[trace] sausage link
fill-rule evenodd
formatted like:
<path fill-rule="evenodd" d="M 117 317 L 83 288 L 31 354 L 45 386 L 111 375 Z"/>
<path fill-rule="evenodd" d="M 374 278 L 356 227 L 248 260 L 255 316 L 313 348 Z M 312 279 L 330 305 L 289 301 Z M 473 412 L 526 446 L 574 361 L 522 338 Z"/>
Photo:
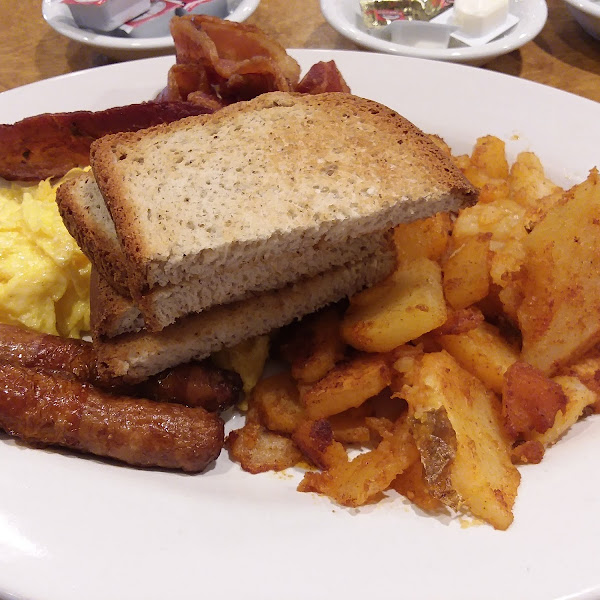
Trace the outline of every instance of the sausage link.
<path fill-rule="evenodd" d="M 69 373 L 81 381 L 93 382 L 97 381 L 95 352 L 91 343 L 80 340 L 39 333 L 16 326 L 0 324 L 0 362 L 17 366 Z"/>
<path fill-rule="evenodd" d="M 28 442 L 61 446 L 119 460 L 132 465 L 147 467 L 154 466 L 199 473 L 216 459 L 224 445 L 224 423 L 220 417 L 203 409 L 122 396 L 114 396 L 93 386 L 54 375 L 5 364 L 0 366 L 0 428 Z"/>
<path fill-rule="evenodd" d="M 38 333 L 15 326 L 0 324 L 0 363 L 29 368 L 52 373 L 71 378 L 122 394 L 133 396 L 142 396 L 162 402 L 174 402 L 193 407 L 201 407 L 212 412 L 220 411 L 235 404 L 239 398 L 242 387 L 241 377 L 236 373 L 219 368 L 207 362 L 180 365 L 154 376 L 139 384 L 126 384 L 119 380 L 104 380 L 99 378 L 96 368 L 96 354 L 92 344 L 82 340 L 63 338 L 54 335 Z"/>

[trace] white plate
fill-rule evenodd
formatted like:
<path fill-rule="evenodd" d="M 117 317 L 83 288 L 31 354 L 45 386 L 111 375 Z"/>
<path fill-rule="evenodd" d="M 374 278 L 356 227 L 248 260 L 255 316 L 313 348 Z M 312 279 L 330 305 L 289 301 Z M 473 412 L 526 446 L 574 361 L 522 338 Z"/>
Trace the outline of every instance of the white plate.
<path fill-rule="evenodd" d="M 464 600 L 526 600 L 588 599 L 600 597 L 598 557 L 600 488 L 595 459 L 600 455 L 600 417 L 594 416 L 578 424 L 546 456 L 541 464 L 522 468 L 522 482 L 516 504 L 514 524 L 504 533 L 485 525 L 464 527 L 464 522 L 427 516 L 397 497 L 356 510 L 344 509 L 319 496 L 295 492 L 299 474 L 246 474 L 223 453 L 212 470 L 197 476 L 131 468 L 63 452 L 31 449 L 0 437 L 0 597 L 22 600 L 148 600 L 169 599 L 322 600 L 385 598 Z M 553 89 L 490 71 L 440 62 L 358 52 L 304 50 L 292 52 L 305 69 L 316 61 L 335 59 L 353 92 L 391 105 L 427 131 L 441 134 L 457 152 L 469 151 L 477 136 L 492 133 L 506 140 L 510 157 L 524 148 L 538 153 L 552 177 L 565 186 L 584 178 L 591 167 L 600 163 L 600 104 Z M 0 94 L 0 113 L 6 122 L 44 111 L 102 108 L 152 98 L 164 85 L 172 56 L 107 66 L 37 83 Z M 440 85 L 444 81 L 451 82 L 451 89 Z"/>
<path fill-rule="evenodd" d="M 174 44 L 171 35 L 142 38 L 118 37 L 108 34 L 104 34 L 80 28 L 73 19 L 70 11 L 65 4 L 51 0 L 42 0 L 42 12 L 45 20 L 54 30 L 70 39 L 91 47 L 108 56 L 118 59 L 140 58 L 173 52 Z M 252 15 L 260 3 L 260 0 L 242 0 L 234 4 L 235 7 L 226 18 L 231 21 L 242 22 Z"/>
<path fill-rule="evenodd" d="M 596 0 L 564 0 L 569 12 L 586 32 L 593 37 L 600 40 L 600 3 Z"/>
<path fill-rule="evenodd" d="M 545 0 L 510 0 L 510 12 L 519 18 L 519 24 L 498 38 L 480 47 L 423 48 L 395 43 L 369 33 L 363 22 L 360 9 L 359 0 L 320 0 L 322 13 L 329 24 L 341 34 L 363 47 L 373 50 L 392 54 L 480 65 L 496 57 L 510 52 L 520 47 L 537 36 L 546 22 L 548 9 Z"/>

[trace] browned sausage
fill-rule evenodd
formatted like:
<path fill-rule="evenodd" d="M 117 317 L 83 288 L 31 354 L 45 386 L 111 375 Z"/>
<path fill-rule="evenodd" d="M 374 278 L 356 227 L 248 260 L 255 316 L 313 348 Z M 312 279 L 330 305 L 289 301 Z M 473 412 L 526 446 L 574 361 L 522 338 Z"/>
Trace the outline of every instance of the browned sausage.
<path fill-rule="evenodd" d="M 237 373 L 219 368 L 206 361 L 199 363 L 188 363 L 174 367 L 140 384 L 141 394 L 158 401 L 169 402 L 179 402 L 189 406 L 200 406 L 211 412 L 221 411 L 232 406 L 238 401 L 242 387 L 241 377 Z"/>
<path fill-rule="evenodd" d="M 219 454 L 224 444 L 224 424 L 220 417 L 203 409 L 109 394 L 92 386 L 58 376 L 10 365 L 0 365 L 0 428 L 28 442 L 62 446 L 81 451 L 112 458 L 137 466 L 152 466 L 179 469 L 189 472 L 203 471 Z"/>
<path fill-rule="evenodd" d="M 53 335 L 39 333 L 15 326 L 0 324 L 0 363 L 9 364 L 73 377 L 81 382 L 90 383 L 115 392 L 133 396 L 143 396 L 163 402 L 174 402 L 196 407 L 202 407 L 212 412 L 222 410 L 236 403 L 241 392 L 242 384 L 240 376 L 236 373 L 219 368 L 207 362 L 179 365 L 149 379 L 136 386 L 124 384 L 120 381 L 108 381 L 100 379 L 96 370 L 96 355 L 92 344 L 81 340 L 63 338 Z"/>
<path fill-rule="evenodd" d="M 91 343 L 80 340 L 62 338 L 58 336 L 34 332 L 21 327 L 0 324 L 0 363 L 30 368 L 35 368 L 72 374 L 76 378 L 82 381 L 93 382 L 97 379 L 95 366 L 96 362 L 95 353 Z"/>

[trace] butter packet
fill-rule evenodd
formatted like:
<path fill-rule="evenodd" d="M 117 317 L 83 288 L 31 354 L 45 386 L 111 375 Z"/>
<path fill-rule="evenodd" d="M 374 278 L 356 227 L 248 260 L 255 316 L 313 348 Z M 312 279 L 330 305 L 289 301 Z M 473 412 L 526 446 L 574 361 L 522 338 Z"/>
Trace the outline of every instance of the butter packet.
<path fill-rule="evenodd" d="M 385 26 L 396 20 L 409 20 L 428 21 L 441 13 L 453 5 L 453 0 L 359 0 L 363 19 L 366 26 L 371 28 Z"/>

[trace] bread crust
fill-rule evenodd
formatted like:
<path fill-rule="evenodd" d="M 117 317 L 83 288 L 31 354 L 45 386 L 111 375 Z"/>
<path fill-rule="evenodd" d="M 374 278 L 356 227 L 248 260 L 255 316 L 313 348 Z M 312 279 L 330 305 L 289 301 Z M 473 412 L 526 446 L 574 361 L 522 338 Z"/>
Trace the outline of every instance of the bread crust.
<path fill-rule="evenodd" d="M 101 377 L 121 377 L 126 381 L 140 381 L 169 367 L 195 359 L 201 359 L 225 347 L 230 347 L 251 337 L 268 333 L 326 305 L 335 302 L 383 279 L 394 268 L 396 259 L 394 249 L 390 247 L 387 251 L 374 254 L 367 258 L 291 284 L 280 290 L 269 291 L 246 300 L 216 307 L 198 314 L 190 315 L 159 332 L 149 332 L 145 330 L 108 339 L 93 337 L 97 355 L 97 367 Z M 110 294 L 111 286 L 105 286 L 104 291 Z"/>
<path fill-rule="evenodd" d="M 94 265 L 104 279 L 111 282 L 116 291 L 123 295 L 129 295 L 129 290 L 127 272 L 128 265 L 118 240 L 113 222 L 105 206 L 104 201 L 97 187 L 92 173 L 87 172 L 67 181 L 58 187 L 56 197 L 56 203 L 66 228 L 84 253 Z"/>
<path fill-rule="evenodd" d="M 313 95 L 273 92 L 226 107 L 212 115 L 187 118 L 139 132 L 110 135 L 92 144 L 91 164 L 126 258 L 128 287 L 134 298 L 140 298 L 159 286 L 197 279 L 208 281 L 215 270 L 242 272 L 249 281 L 267 264 L 286 256 L 287 264 L 280 265 L 291 281 L 307 274 L 310 263 L 303 259 L 303 252 L 319 243 L 324 248 L 342 247 L 348 239 L 444 211 L 455 211 L 476 201 L 476 192 L 459 170 L 425 134 L 394 111 L 378 103 L 341 92 Z M 244 281 L 234 278 L 219 284 L 240 290 Z M 183 232 L 173 240 L 172 231 Z"/>
<path fill-rule="evenodd" d="M 185 315 L 201 311 L 215 305 L 237 301 L 266 290 L 283 287 L 290 278 L 286 272 L 280 272 L 276 267 L 287 264 L 288 256 L 279 256 L 277 261 L 265 264 L 251 284 L 223 287 L 212 283 L 228 276 L 227 269 L 215 269 L 209 281 L 197 280 L 174 285 L 160 286 L 147 294 L 133 298 L 127 284 L 125 258 L 111 218 L 92 174 L 87 172 L 58 190 L 57 203 L 67 228 L 98 271 L 102 284 L 92 279 L 91 316 L 92 331 L 97 335 L 110 337 L 146 328 L 151 331 L 158 331 Z M 387 232 L 379 232 L 348 241 L 342 248 L 333 247 L 322 250 L 320 246 L 308 248 L 303 257 L 311 265 L 306 270 L 307 276 L 312 276 L 335 265 L 363 258 L 379 251 L 384 251 L 389 242 Z M 121 296 L 99 304 L 95 302 L 96 288 L 107 283 Z"/>

